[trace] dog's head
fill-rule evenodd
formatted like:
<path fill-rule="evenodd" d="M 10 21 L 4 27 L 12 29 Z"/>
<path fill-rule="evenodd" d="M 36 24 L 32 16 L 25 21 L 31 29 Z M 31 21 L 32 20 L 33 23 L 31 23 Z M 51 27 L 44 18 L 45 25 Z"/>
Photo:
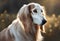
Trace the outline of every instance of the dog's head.
<path fill-rule="evenodd" d="M 26 5 L 23 5 L 23 6 L 18 13 L 18 15 L 17 15 L 21 20 L 26 27 L 28 25 L 28 26 L 33 24 L 30 23 L 32 22 L 34 24 L 40 25 L 41 26 L 45 24 L 46 22 L 45 14 L 44 9 L 44 7 L 37 3 L 30 3 Z M 27 24 L 27 25 L 26 25 L 26 24 Z"/>
<path fill-rule="evenodd" d="M 29 5 L 28 3 L 28 8 L 30 9 L 28 9 L 30 13 L 33 20 L 33 23 L 39 25 L 43 25 L 47 22 L 46 21 L 44 10 L 44 7 L 37 3 L 30 3 Z"/>

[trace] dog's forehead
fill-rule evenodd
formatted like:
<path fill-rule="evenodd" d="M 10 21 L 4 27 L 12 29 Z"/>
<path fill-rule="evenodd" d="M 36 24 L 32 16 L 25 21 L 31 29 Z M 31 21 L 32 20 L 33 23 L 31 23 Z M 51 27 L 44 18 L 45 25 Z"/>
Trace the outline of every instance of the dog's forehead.
<path fill-rule="evenodd" d="M 36 9 L 34 8 L 39 9 L 43 9 L 43 6 L 39 5 L 41 4 L 35 3 L 32 3 L 28 5 L 31 5 L 31 9 Z"/>
<path fill-rule="evenodd" d="M 35 8 L 38 9 L 43 9 L 43 7 L 39 4 L 35 4 Z"/>
<path fill-rule="evenodd" d="M 31 9 L 35 9 L 40 10 L 42 9 L 43 11 L 43 6 L 39 5 L 41 4 L 35 3 L 31 5 Z"/>

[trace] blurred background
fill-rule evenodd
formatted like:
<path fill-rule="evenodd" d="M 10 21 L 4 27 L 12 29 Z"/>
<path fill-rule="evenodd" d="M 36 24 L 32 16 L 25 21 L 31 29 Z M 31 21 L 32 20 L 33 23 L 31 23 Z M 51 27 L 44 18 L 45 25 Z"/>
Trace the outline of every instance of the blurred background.
<path fill-rule="evenodd" d="M 60 0 L 0 0 L 0 31 L 1 31 L 5 28 L 9 26 L 7 25 L 10 25 L 14 19 L 15 19 L 17 14 L 19 10 L 22 6 L 23 4 L 27 4 L 31 2 L 36 2 L 40 4 L 45 7 L 46 13 L 47 22 L 45 26 L 46 32 L 46 34 L 44 36 L 44 41 L 60 41 Z"/>

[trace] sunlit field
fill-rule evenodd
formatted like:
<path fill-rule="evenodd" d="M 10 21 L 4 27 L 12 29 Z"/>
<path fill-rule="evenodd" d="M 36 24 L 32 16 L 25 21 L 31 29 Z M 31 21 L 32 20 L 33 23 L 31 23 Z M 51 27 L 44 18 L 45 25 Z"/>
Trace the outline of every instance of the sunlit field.
<path fill-rule="evenodd" d="M 56 16 L 57 15 L 53 14 L 50 16 L 46 15 L 47 21 L 46 25 L 45 26 L 46 31 L 48 34 L 54 31 L 55 30 L 60 30 L 60 15 Z"/>

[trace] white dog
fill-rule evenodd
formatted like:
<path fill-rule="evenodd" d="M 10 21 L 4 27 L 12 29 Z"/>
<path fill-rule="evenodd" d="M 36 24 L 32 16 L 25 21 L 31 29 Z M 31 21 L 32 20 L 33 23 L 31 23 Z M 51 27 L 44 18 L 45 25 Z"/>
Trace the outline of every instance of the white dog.
<path fill-rule="evenodd" d="M 46 19 L 45 18 L 43 6 L 39 5 L 41 4 L 35 3 L 30 3 L 26 5 L 23 5 L 21 9 L 19 11 L 17 15 L 17 18 L 12 22 L 13 23 L 9 25 L 8 28 L 7 28 L 0 32 L 0 41 L 42 41 L 43 40 L 43 36 L 41 35 L 42 29 L 43 31 L 42 26 L 46 23 Z"/>

